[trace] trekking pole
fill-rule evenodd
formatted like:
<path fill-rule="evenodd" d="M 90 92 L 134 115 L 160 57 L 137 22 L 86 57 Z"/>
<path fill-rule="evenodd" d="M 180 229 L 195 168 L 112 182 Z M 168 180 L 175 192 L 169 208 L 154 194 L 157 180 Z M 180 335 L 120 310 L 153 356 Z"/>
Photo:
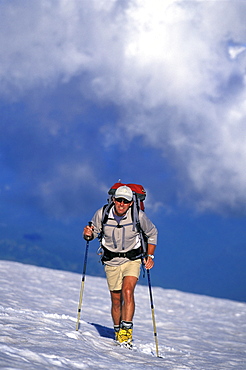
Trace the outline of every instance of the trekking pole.
<path fill-rule="evenodd" d="M 82 277 L 81 284 L 79 301 L 78 308 L 77 320 L 76 327 L 76 331 L 78 331 L 79 330 L 80 318 L 82 304 L 83 292 L 84 292 L 85 276 L 87 263 L 89 244 L 89 238 L 87 237 L 85 237 L 87 241 L 86 242 L 86 246 L 84 260 L 83 272 Z M 89 222 L 89 226 L 91 226 L 91 224 L 93 223 Z"/>
<path fill-rule="evenodd" d="M 156 353 L 157 357 L 162 357 L 159 355 L 158 346 L 158 342 L 157 335 L 156 324 L 154 311 L 154 307 L 152 291 L 150 279 L 150 272 L 148 268 L 147 270 L 147 274 L 149 290 L 150 299 L 151 307 L 152 316 L 153 326 L 154 334 L 156 349 Z"/>

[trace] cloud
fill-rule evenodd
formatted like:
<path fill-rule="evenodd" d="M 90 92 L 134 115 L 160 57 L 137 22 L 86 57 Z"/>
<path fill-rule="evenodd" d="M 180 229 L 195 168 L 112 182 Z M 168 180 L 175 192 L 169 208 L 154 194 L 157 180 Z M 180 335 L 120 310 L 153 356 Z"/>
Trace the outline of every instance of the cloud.
<path fill-rule="evenodd" d="M 53 209 L 53 215 L 57 218 L 63 217 L 63 218 L 68 219 L 74 216 L 78 217 L 81 213 L 83 207 L 89 208 L 89 204 L 92 200 L 90 194 L 91 192 L 97 200 L 98 193 L 107 194 L 108 188 L 96 178 L 95 174 L 90 164 L 78 164 L 65 163 L 56 168 L 56 170 L 53 175 L 46 181 L 40 182 L 38 189 L 40 203 L 39 206 L 48 213 Z"/>
<path fill-rule="evenodd" d="M 42 144 L 50 136 L 60 138 L 65 134 L 74 139 L 66 143 L 66 148 L 80 136 L 82 141 L 88 138 L 89 122 L 84 119 L 79 126 L 76 120 L 83 110 L 83 118 L 88 114 L 88 104 L 99 110 L 108 105 L 117 112 L 113 118 L 108 115 L 101 119 L 93 121 L 95 142 L 99 152 L 104 147 L 105 154 L 117 141 L 120 145 L 123 134 L 131 143 L 140 135 L 146 147 L 160 150 L 164 161 L 175 169 L 177 176 L 176 192 L 181 202 L 192 203 L 197 209 L 225 213 L 245 213 L 246 196 L 245 192 L 246 182 L 245 168 L 246 158 L 245 140 L 246 134 L 245 120 L 246 116 L 245 68 L 246 58 L 244 17 L 246 4 L 239 2 L 155 0 L 115 1 L 89 1 L 79 2 L 74 0 L 32 2 L 27 0 L 20 2 L 14 1 L 0 4 L 1 23 L 0 40 L 2 53 L 0 59 L 1 96 L 4 101 L 17 101 L 25 98 L 36 89 L 52 94 L 52 102 L 46 113 L 42 112 L 39 125 L 43 126 Z M 65 162 L 54 155 L 55 176 L 40 179 L 39 187 L 48 200 L 54 199 L 55 189 L 60 188 L 60 194 L 72 188 L 78 191 L 80 182 L 88 186 L 88 181 L 103 183 L 98 167 L 88 170 L 88 159 L 83 151 L 78 164 L 78 145 L 71 149 L 71 157 Z M 69 103 L 60 107 L 65 116 L 54 117 L 54 108 L 59 109 L 59 103 L 55 102 L 54 95 L 69 87 L 75 89 L 77 96 L 73 98 L 73 108 L 68 119 Z M 41 110 L 41 102 L 31 109 Z M 41 99 L 48 108 L 48 101 L 42 95 Z M 89 155 L 94 158 L 93 146 Z M 90 177 L 83 176 L 85 170 Z"/>

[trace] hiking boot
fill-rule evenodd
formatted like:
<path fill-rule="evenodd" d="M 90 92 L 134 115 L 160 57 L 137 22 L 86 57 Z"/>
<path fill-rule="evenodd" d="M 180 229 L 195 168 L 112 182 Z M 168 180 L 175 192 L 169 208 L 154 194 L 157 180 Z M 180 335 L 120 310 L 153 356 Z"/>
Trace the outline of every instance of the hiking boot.
<path fill-rule="evenodd" d="M 117 337 L 117 341 L 121 344 L 124 343 L 131 343 L 132 341 L 132 329 L 125 329 L 121 328 L 118 333 Z"/>
<path fill-rule="evenodd" d="M 118 339 L 118 336 L 120 328 L 120 326 L 118 325 L 114 325 L 115 340 L 117 343 Z"/>
<path fill-rule="evenodd" d="M 117 342 L 120 344 L 125 345 L 132 345 L 132 336 L 133 326 L 132 322 L 126 322 L 122 321 L 121 324 L 121 326 L 117 336 Z"/>

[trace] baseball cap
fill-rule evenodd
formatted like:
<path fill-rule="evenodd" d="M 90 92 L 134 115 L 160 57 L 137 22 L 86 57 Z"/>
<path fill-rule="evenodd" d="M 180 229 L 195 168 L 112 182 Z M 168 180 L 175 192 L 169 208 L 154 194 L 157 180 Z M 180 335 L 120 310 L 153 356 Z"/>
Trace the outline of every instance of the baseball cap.
<path fill-rule="evenodd" d="M 132 191 L 129 187 L 124 185 L 125 186 L 120 186 L 116 191 L 114 196 L 116 197 L 114 198 L 123 198 L 129 201 L 131 201 L 133 197 L 133 195 Z"/>

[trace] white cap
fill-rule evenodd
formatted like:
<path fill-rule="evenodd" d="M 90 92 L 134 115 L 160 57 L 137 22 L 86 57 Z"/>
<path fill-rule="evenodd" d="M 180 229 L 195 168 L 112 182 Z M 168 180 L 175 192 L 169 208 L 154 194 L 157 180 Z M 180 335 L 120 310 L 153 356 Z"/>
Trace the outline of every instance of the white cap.
<path fill-rule="evenodd" d="M 116 191 L 114 196 L 116 197 L 114 198 L 123 198 L 129 201 L 131 201 L 133 197 L 133 195 L 132 191 L 129 187 L 124 185 L 125 186 L 120 186 Z"/>

